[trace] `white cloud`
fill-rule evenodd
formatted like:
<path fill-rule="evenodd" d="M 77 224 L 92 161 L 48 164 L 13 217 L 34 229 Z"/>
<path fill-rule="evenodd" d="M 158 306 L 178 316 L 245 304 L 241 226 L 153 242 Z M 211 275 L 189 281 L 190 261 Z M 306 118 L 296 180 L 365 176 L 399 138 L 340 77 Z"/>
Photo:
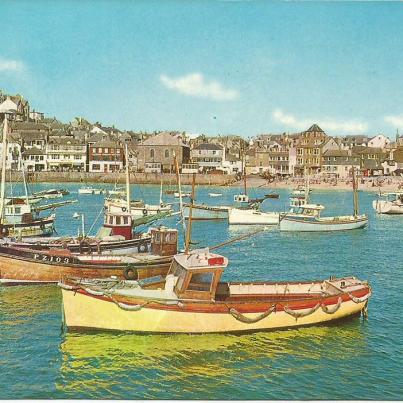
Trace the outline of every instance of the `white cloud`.
<path fill-rule="evenodd" d="M 385 116 L 384 121 L 385 119 L 385 122 L 396 128 L 397 127 L 403 127 L 403 115 L 388 115 L 390 116 Z"/>
<path fill-rule="evenodd" d="M 275 109 L 272 115 L 275 121 L 294 129 L 301 130 L 305 130 L 309 128 L 314 122 L 320 125 L 324 131 L 329 131 L 345 133 L 353 133 L 364 132 L 368 129 L 368 125 L 365 123 L 357 121 L 340 121 L 329 119 L 299 119 L 292 115 L 288 113 L 284 113 L 281 109 Z"/>
<path fill-rule="evenodd" d="M 19 72 L 23 70 L 24 68 L 24 64 L 20 61 L 16 60 L 4 59 L 0 59 L 0 72 Z"/>
<path fill-rule="evenodd" d="M 217 81 L 207 81 L 201 73 L 192 73 L 181 77 L 173 78 L 161 74 L 160 79 L 163 85 L 178 92 L 189 96 L 212 99 L 218 101 L 230 101 L 239 97 L 238 91 L 233 89 L 225 88 L 222 84 Z"/>

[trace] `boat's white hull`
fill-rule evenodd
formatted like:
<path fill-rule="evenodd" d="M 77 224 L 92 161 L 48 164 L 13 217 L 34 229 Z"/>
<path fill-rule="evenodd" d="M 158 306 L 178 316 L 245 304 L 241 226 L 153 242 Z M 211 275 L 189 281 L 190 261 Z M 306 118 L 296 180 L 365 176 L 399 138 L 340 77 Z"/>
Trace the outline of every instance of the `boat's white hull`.
<path fill-rule="evenodd" d="M 352 230 L 363 228 L 368 224 L 368 218 L 365 216 L 360 216 L 356 218 L 351 216 L 341 217 L 326 217 L 314 220 L 308 220 L 298 217 L 290 216 L 281 217 L 279 227 L 281 231 L 296 232 L 326 232 Z"/>
<path fill-rule="evenodd" d="M 387 201 L 383 200 L 374 200 L 373 203 L 373 207 L 377 213 L 382 214 L 387 214 L 396 215 L 403 214 L 403 205 L 400 205 L 394 202 Z"/>
<path fill-rule="evenodd" d="M 254 313 L 243 314 L 253 323 L 246 323 L 238 320 L 230 313 L 191 312 L 179 309 L 166 309 L 162 304 L 159 309 L 150 309 L 146 306 L 139 305 L 138 309 L 129 311 L 121 308 L 111 301 L 104 300 L 77 292 L 62 289 L 64 317 L 68 329 L 81 329 L 125 331 L 147 333 L 220 333 L 283 329 L 324 323 L 358 314 L 364 309 L 366 302 L 344 301 L 335 314 L 327 314 L 320 308 L 310 315 L 297 319 L 283 311 L 277 311 L 261 320 L 253 322 L 253 318 L 260 314 Z M 329 308 L 334 308 L 336 303 Z"/>
<path fill-rule="evenodd" d="M 102 194 L 102 190 L 100 189 L 98 189 L 82 188 L 78 190 L 79 195 L 80 194 L 98 194 L 96 195 Z"/>
<path fill-rule="evenodd" d="M 279 222 L 279 213 L 275 212 L 261 212 L 256 210 L 250 209 L 243 209 L 231 208 L 228 215 L 229 219 L 229 224 L 238 225 L 277 225 Z"/>
<path fill-rule="evenodd" d="M 229 207 L 223 206 L 217 206 L 197 205 L 193 205 L 192 210 L 192 220 L 224 220 L 228 219 Z M 189 215 L 189 206 L 185 205 L 183 209 L 185 218 L 188 219 Z"/>
<path fill-rule="evenodd" d="M 158 214 L 165 212 L 169 212 L 173 209 L 171 205 L 165 205 L 161 207 L 160 205 L 153 205 L 145 204 L 144 206 L 138 207 L 131 207 L 130 212 L 133 219 L 137 219 L 146 216 L 150 216 Z M 128 210 L 125 203 L 108 202 L 110 203 L 106 203 L 106 206 L 111 213 L 124 213 Z"/>

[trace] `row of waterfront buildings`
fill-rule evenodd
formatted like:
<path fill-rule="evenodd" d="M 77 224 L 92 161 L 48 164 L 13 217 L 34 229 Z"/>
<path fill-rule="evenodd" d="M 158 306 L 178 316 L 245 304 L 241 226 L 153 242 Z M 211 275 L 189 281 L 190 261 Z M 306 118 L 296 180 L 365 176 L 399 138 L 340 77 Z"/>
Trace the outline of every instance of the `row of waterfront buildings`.
<path fill-rule="evenodd" d="M 403 138 L 396 134 L 394 141 L 382 134 L 374 136 L 357 135 L 343 136 L 329 136 L 316 124 L 299 133 L 263 134 L 247 140 L 235 135 L 208 137 L 204 135 L 191 136 L 184 132 L 173 131 L 146 133 L 120 130 L 114 127 L 105 127 L 97 122 L 93 124 L 82 118 L 77 118 L 66 124 L 54 118 L 46 118 L 44 114 L 30 109 L 29 103 L 21 95 L 9 96 L 0 91 L 0 113 L 8 112 L 9 127 L 6 168 L 19 171 L 23 166 L 27 172 L 50 171 L 72 171 L 102 173 L 121 171 L 125 165 L 125 154 L 127 149 L 130 170 L 137 172 L 175 172 L 174 157 L 175 155 L 183 172 L 238 173 L 245 169 L 248 174 L 264 174 L 274 176 L 301 176 L 305 174 L 341 178 L 348 177 L 352 166 L 360 170 L 363 176 L 392 175 L 403 175 Z"/>

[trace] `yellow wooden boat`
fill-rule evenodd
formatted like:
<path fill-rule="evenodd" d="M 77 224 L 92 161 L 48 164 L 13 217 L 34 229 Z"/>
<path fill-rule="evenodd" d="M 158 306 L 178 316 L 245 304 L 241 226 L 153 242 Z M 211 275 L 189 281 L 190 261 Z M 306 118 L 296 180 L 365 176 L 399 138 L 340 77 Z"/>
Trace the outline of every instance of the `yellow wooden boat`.
<path fill-rule="evenodd" d="M 306 282 L 287 282 L 275 283 L 271 282 L 229 283 L 220 281 L 223 272 L 229 261 L 223 256 L 212 253 L 207 248 L 175 255 L 167 277 L 161 277 L 140 281 L 122 281 L 111 279 L 98 280 L 66 279 L 58 285 L 62 288 L 65 323 L 68 329 L 90 329 L 160 333 L 195 333 L 240 332 L 279 329 L 325 323 L 365 312 L 372 291 L 368 283 L 352 277 Z"/>

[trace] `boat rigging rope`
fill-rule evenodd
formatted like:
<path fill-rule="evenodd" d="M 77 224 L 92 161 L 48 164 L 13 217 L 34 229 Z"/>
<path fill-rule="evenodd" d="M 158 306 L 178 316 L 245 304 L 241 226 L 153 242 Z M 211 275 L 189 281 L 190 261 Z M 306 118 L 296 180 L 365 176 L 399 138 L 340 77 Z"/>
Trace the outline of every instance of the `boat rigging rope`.
<path fill-rule="evenodd" d="M 265 231 L 268 229 L 265 227 L 256 231 L 248 233 L 248 234 L 240 236 L 240 237 L 233 238 L 229 240 L 211 247 L 210 246 L 209 250 L 214 250 L 223 247 L 227 245 L 241 240 L 246 239 L 261 232 Z"/>
<path fill-rule="evenodd" d="M 94 221 L 90 228 L 87 232 L 87 235 L 89 235 L 95 225 L 98 221 L 100 216 L 104 210 L 104 206 L 102 206 L 100 211 Z"/>
<path fill-rule="evenodd" d="M 357 304 L 367 301 L 372 294 L 371 288 L 368 293 L 364 297 L 360 298 L 356 297 L 350 293 L 347 293 L 347 294 L 352 301 Z"/>

